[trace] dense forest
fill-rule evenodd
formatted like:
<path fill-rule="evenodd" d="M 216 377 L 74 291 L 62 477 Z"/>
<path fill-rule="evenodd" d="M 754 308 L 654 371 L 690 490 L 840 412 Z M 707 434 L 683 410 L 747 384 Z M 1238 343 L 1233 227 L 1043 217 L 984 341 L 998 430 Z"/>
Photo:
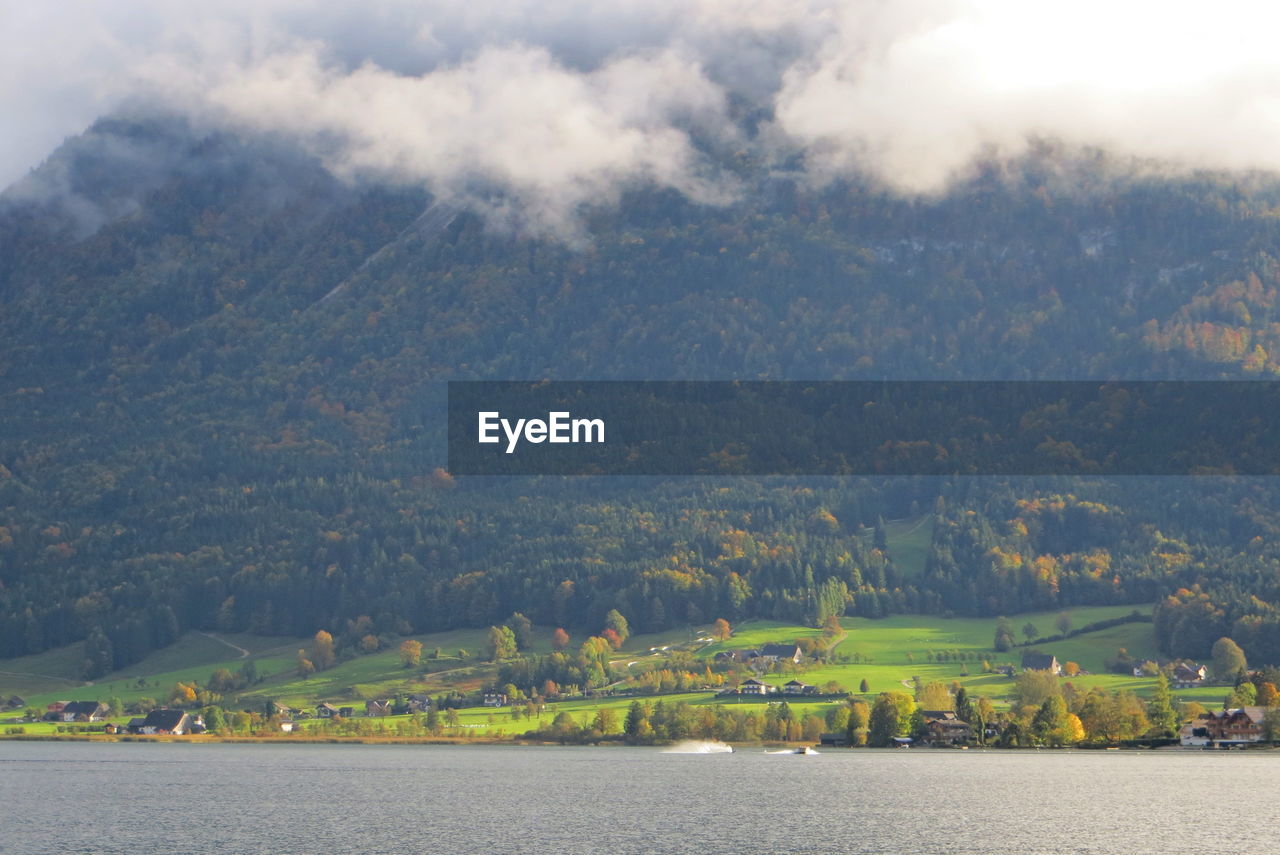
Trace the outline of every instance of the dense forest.
<path fill-rule="evenodd" d="M 673 193 L 635 187 L 619 204 L 583 211 L 583 232 L 564 240 L 521 238 L 419 190 L 339 181 L 313 159 L 275 140 L 199 132 L 172 118 L 103 119 L 0 198 L 0 657 L 83 641 L 88 676 L 128 664 L 192 627 L 305 636 L 365 615 L 387 636 L 496 623 L 517 610 L 541 624 L 596 627 L 616 607 L 637 631 L 758 615 L 819 623 L 833 611 L 870 616 L 907 611 L 993 615 L 1094 603 L 1156 603 L 1156 635 L 1168 656 L 1203 656 L 1223 634 L 1239 640 L 1251 662 L 1280 663 L 1280 496 L 1268 478 L 454 478 L 444 467 L 444 381 L 452 379 L 1273 379 L 1280 374 L 1280 319 L 1274 315 L 1280 275 L 1280 181 L 1263 175 L 1177 174 L 1046 143 L 1016 162 L 991 162 L 942 197 L 906 198 L 855 180 L 820 188 L 745 158 L 730 165 L 752 191 L 726 207 L 697 206 Z M 903 569 L 885 540 L 882 520 L 933 514 L 935 535 L 922 573 Z"/>

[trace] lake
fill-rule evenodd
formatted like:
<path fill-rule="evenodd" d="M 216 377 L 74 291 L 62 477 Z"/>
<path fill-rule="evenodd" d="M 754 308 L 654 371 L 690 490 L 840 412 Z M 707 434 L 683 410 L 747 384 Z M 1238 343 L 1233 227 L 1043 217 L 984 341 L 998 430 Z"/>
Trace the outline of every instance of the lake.
<path fill-rule="evenodd" d="M 550 748 L 467 746 L 93 744 L 0 741 L 0 851 L 7 853 L 324 853 L 537 853 L 823 853 L 1123 853 L 1133 855 L 1253 850 L 1275 839 L 1275 805 L 1280 803 L 1280 752 L 1025 752 L 829 751 L 816 756 L 781 756 L 743 748 L 731 754 L 668 753 L 659 748 Z"/>

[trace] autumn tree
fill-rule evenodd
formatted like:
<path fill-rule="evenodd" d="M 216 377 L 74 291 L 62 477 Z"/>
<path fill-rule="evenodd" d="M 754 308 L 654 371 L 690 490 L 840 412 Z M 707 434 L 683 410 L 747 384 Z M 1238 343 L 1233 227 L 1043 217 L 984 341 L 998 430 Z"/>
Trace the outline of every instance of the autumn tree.
<path fill-rule="evenodd" d="M 712 636 L 719 641 L 726 641 L 731 637 L 732 631 L 729 622 L 723 618 L 718 618 L 715 622 L 712 629 Z"/>
<path fill-rule="evenodd" d="M 555 651 L 564 651 L 570 644 L 570 637 L 564 629 L 557 627 L 552 634 L 552 646 Z"/>
<path fill-rule="evenodd" d="M 308 658 L 304 649 L 297 650 L 297 670 L 301 676 L 306 677 L 314 673 L 316 669 L 312 660 Z"/>
<path fill-rule="evenodd" d="M 916 703 L 923 710 L 953 710 L 954 700 L 948 688 L 943 682 L 934 681 L 923 685 L 916 691 Z"/>
<path fill-rule="evenodd" d="M 419 641 L 412 639 L 406 639 L 399 645 L 399 657 L 403 668 L 409 668 L 418 666 L 421 661 L 423 646 Z"/>
<path fill-rule="evenodd" d="M 605 620 L 605 629 L 614 631 L 618 636 L 620 640 L 619 644 L 624 643 L 630 635 L 629 624 L 626 618 L 616 609 L 612 609 L 607 614 Z"/>
<path fill-rule="evenodd" d="M 333 636 L 325 630 L 319 630 L 314 635 L 311 655 L 310 657 L 317 670 L 325 670 L 333 666 L 336 660 Z"/>

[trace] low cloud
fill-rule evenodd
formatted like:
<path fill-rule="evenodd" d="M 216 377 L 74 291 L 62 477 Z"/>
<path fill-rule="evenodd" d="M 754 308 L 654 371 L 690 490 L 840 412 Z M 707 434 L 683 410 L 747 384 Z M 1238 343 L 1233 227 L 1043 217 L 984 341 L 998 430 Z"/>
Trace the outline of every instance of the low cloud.
<path fill-rule="evenodd" d="M 1025 3 L 1006 0 L 741 0 L 622 0 L 618 3 L 372 0 L 358 5 L 297 0 L 229 0 L 212 10 L 177 9 L 159 0 L 72 1 L 57 10 L 12 4 L 0 13 L 0 106 L 11 121 L 0 149 L 0 184 L 17 180 L 62 140 L 123 103 L 155 102 L 204 122 L 291 136 L 343 177 L 412 182 L 515 228 L 571 235 L 583 203 L 608 203 L 627 187 L 651 182 L 713 205 L 732 199 L 740 190 L 719 166 L 727 154 L 749 150 L 759 161 L 800 159 L 815 183 L 859 171 L 907 193 L 936 193 L 986 152 L 1016 155 L 1035 137 L 1188 167 L 1280 170 L 1280 56 L 1269 43 L 1280 13 L 1262 3 L 1094 2 Z"/>

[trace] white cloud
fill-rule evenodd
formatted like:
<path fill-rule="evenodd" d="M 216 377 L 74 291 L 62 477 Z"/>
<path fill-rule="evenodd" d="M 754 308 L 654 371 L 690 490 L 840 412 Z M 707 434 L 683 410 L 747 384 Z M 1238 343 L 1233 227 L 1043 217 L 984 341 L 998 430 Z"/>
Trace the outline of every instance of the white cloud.
<path fill-rule="evenodd" d="M 359 4 L 290 0 L 228 0 L 215 6 L 187 6 L 154 0 L 72 0 L 57 7 L 0 4 L 0 107 L 8 122 L 0 144 L 0 184 L 19 178 L 63 139 L 128 99 L 157 98 L 196 117 L 295 135 L 341 174 L 420 182 L 437 194 L 506 214 L 521 225 L 558 230 L 572 226 L 581 202 L 610 200 L 631 183 L 649 180 L 711 203 L 731 196 L 734 189 L 695 142 L 803 153 L 815 179 L 866 169 L 905 191 L 935 191 L 989 148 L 1015 155 L 1035 135 L 1193 166 L 1280 169 L 1280 54 L 1270 44 L 1280 11 L 1266 3 L 1225 0 L 1220 3 L 972 0 L 622 0 L 607 4 L 577 0 L 372 0 Z M 773 117 L 756 140 L 742 117 Z"/>

